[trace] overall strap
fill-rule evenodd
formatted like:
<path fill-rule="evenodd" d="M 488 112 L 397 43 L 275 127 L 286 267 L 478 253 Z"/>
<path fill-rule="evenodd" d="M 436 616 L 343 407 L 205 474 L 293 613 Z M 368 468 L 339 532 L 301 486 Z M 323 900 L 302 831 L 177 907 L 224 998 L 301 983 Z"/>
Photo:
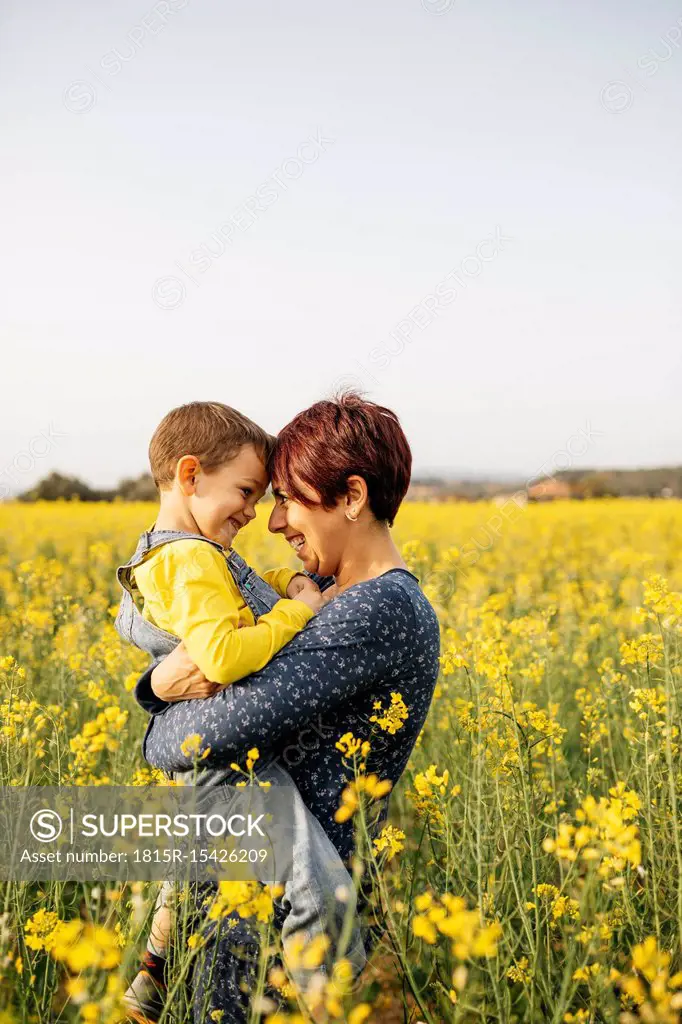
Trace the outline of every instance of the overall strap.
<path fill-rule="evenodd" d="M 221 546 L 205 537 L 183 531 L 156 531 L 152 528 L 140 536 L 135 552 L 129 562 L 117 569 L 117 577 L 123 590 L 119 608 L 114 625 L 122 639 L 133 644 L 158 659 L 169 653 L 179 642 L 178 638 L 145 619 L 136 606 L 134 596 L 137 589 L 134 579 L 134 571 L 144 560 L 148 553 L 166 544 L 185 539 L 201 540 L 216 547 L 223 553 Z"/>
<path fill-rule="evenodd" d="M 236 585 L 245 602 L 251 610 L 257 622 L 261 615 L 271 610 L 280 598 L 274 589 L 254 571 L 234 549 L 226 552 L 221 545 L 201 535 L 182 531 L 163 530 L 157 531 L 152 528 L 140 536 L 135 552 L 129 561 L 117 569 L 117 578 L 124 591 L 124 611 L 129 611 L 125 599 L 128 594 L 132 598 L 136 589 L 134 581 L 134 569 L 143 562 L 150 552 L 166 544 L 187 539 L 200 540 L 216 548 L 223 556 Z M 131 610 L 131 617 L 135 617 Z"/>
<path fill-rule="evenodd" d="M 221 545 L 201 535 L 182 531 L 163 530 L 157 531 L 153 529 L 143 532 L 140 537 L 135 551 L 131 559 L 117 569 L 117 578 L 123 589 L 132 595 L 135 589 L 133 574 L 134 569 L 144 561 L 148 553 L 166 544 L 180 540 L 191 539 L 202 541 L 213 546 L 223 555 L 224 551 Z"/>
<path fill-rule="evenodd" d="M 276 591 L 261 577 L 256 573 L 236 551 L 232 550 L 225 554 L 228 567 L 243 599 L 252 612 L 257 623 L 260 616 L 270 611 L 281 598 Z"/>

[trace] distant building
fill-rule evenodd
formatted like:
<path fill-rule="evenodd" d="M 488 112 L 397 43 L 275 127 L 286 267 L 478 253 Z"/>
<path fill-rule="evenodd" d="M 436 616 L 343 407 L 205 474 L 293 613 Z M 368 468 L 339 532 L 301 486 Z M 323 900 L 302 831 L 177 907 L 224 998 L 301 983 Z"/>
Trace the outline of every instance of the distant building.
<path fill-rule="evenodd" d="M 553 478 L 547 478 L 529 486 L 527 490 L 529 501 L 547 501 L 554 500 L 569 499 L 573 497 L 573 493 L 571 485 L 567 481 L 551 477 Z"/>

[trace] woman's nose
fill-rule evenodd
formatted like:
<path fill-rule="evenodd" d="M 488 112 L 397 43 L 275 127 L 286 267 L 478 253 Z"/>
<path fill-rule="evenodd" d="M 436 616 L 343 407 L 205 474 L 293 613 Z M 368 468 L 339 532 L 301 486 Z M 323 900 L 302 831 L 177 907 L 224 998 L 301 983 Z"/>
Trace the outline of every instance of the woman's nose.
<path fill-rule="evenodd" d="M 275 504 L 269 518 L 268 527 L 269 531 L 274 533 L 282 530 L 286 525 L 286 518 L 285 511 L 280 505 Z"/>

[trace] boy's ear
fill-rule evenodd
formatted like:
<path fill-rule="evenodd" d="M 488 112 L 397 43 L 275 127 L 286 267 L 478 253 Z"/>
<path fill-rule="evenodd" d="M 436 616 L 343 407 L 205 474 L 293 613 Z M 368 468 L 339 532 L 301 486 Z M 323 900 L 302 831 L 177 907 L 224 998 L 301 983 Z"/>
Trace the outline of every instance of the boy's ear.
<path fill-rule="evenodd" d="M 185 455 L 179 459 L 176 468 L 175 479 L 183 494 L 187 496 L 194 494 L 196 486 L 196 480 L 200 471 L 200 463 L 198 458 L 192 455 Z"/>

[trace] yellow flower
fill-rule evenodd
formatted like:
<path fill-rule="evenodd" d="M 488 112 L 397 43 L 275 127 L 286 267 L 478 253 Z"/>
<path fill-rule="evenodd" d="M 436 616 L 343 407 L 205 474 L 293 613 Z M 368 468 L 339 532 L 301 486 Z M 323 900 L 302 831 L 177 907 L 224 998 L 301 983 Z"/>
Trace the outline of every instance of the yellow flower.
<path fill-rule="evenodd" d="M 427 769 L 425 773 L 419 773 L 415 776 L 414 785 L 417 792 L 421 797 L 431 797 L 436 790 L 442 795 L 446 794 L 449 777 L 449 772 L 446 768 L 442 775 L 438 777 L 436 764 L 432 764 Z"/>
<path fill-rule="evenodd" d="M 67 979 L 65 986 L 67 992 L 72 1002 L 78 1004 L 87 1001 L 88 990 L 85 982 L 82 977 L 73 977 Z"/>
<path fill-rule="evenodd" d="M 329 936 L 317 934 L 308 942 L 305 934 L 298 933 L 289 940 L 286 947 L 286 955 L 287 965 L 291 970 L 301 969 L 312 970 L 320 966 L 324 961 L 330 945 Z"/>
<path fill-rule="evenodd" d="M 152 785 L 165 786 L 172 786 L 176 783 L 167 777 L 161 770 L 151 767 L 143 767 L 135 770 L 131 780 L 130 785 L 139 787 Z"/>
<path fill-rule="evenodd" d="M 446 796 L 449 779 L 449 770 L 445 769 L 442 774 L 438 776 L 436 764 L 431 764 L 425 772 L 416 774 L 414 781 L 414 791 L 408 791 L 407 796 L 413 804 L 418 815 L 422 818 L 429 820 L 433 831 L 437 833 L 443 830 L 445 826 L 446 818 L 439 796 Z M 452 795 L 456 795 L 461 791 L 459 787 L 453 787 Z"/>
<path fill-rule="evenodd" d="M 496 957 L 499 939 L 502 934 L 502 928 L 498 921 L 487 923 L 482 921 L 478 911 L 468 909 L 464 899 L 446 892 L 438 898 L 426 891 L 416 897 L 414 903 L 417 913 L 411 922 L 414 935 L 432 945 L 436 943 L 439 933 L 451 940 L 452 954 L 461 960 L 480 957 Z"/>
<path fill-rule="evenodd" d="M 391 861 L 395 855 L 404 849 L 405 833 L 400 829 L 389 825 L 384 827 L 381 833 L 373 842 L 374 849 L 377 854 L 386 851 L 386 860 Z"/>
<path fill-rule="evenodd" d="M 659 634 L 646 633 L 630 641 L 623 642 L 620 647 L 622 663 L 626 665 L 639 665 L 644 667 L 659 664 L 663 657 L 663 639 Z"/>
<path fill-rule="evenodd" d="M 347 1019 L 349 1024 L 363 1024 L 367 1021 L 371 1014 L 371 1005 L 364 1003 L 363 1004 L 359 1004 L 350 1011 Z"/>
<path fill-rule="evenodd" d="M 184 756 L 196 760 L 203 760 L 210 754 L 210 747 L 206 747 L 202 752 L 203 737 L 195 733 L 187 736 L 182 742 L 180 746 L 181 751 Z"/>
<path fill-rule="evenodd" d="M 218 885 L 218 891 L 215 898 L 208 911 L 208 918 L 212 920 L 223 918 L 235 912 L 242 918 L 253 918 L 261 922 L 266 922 L 272 919 L 274 911 L 274 900 L 280 896 L 283 890 L 280 886 L 263 885 L 259 882 L 245 881 L 220 881 Z"/>
<path fill-rule="evenodd" d="M 356 737 L 350 732 L 345 734 L 336 742 L 335 747 L 346 757 L 350 758 L 359 753 L 362 758 L 366 758 L 370 751 L 370 745 L 369 741 L 364 741 Z"/>
<path fill-rule="evenodd" d="M 529 962 L 528 958 L 524 956 L 520 961 L 514 961 L 513 965 L 508 968 L 506 975 L 511 981 L 524 984 L 528 984 L 530 980 Z"/>
<path fill-rule="evenodd" d="M 670 954 L 659 950 L 655 937 L 650 936 L 632 949 L 632 964 L 636 971 L 643 975 L 649 982 L 653 982 L 659 972 L 667 970 L 671 959 Z"/>
<path fill-rule="evenodd" d="M 378 776 L 374 774 L 366 775 L 360 775 L 343 789 L 341 796 L 341 804 L 335 813 L 335 821 L 342 823 L 350 819 L 359 807 L 361 797 L 365 795 L 371 802 L 381 799 L 391 791 L 392 785 L 391 780 L 379 780 Z"/>
<path fill-rule="evenodd" d="M 102 926 L 90 924 L 78 919 L 74 919 L 67 922 L 60 922 L 56 927 L 50 949 L 51 954 L 55 960 L 64 962 L 73 973 L 77 974 L 90 967 L 96 967 L 107 970 L 118 966 L 121 961 L 121 952 L 118 934 Z"/>
<path fill-rule="evenodd" d="M 638 826 L 633 821 L 641 805 L 638 795 L 633 791 L 626 790 L 623 782 L 609 789 L 610 798 L 602 797 L 598 801 L 591 795 L 585 797 L 580 808 L 576 812 L 576 818 L 582 825 L 578 828 L 565 822 L 561 823 L 556 838 L 547 837 L 543 842 L 543 849 L 547 852 L 554 853 L 561 859 L 573 862 L 579 857 L 584 861 L 598 861 L 598 874 L 606 880 L 618 875 L 628 863 L 635 868 L 641 863 L 641 846 Z"/>
<path fill-rule="evenodd" d="M 435 944 L 437 937 L 437 931 L 435 925 L 424 915 L 418 915 L 413 918 L 412 925 L 412 929 L 415 937 L 421 938 L 429 944 Z"/>
<path fill-rule="evenodd" d="M 602 964 L 596 963 L 589 965 L 585 965 L 575 970 L 572 976 L 573 980 L 588 982 L 596 975 L 600 973 Z"/>
<path fill-rule="evenodd" d="M 43 950 L 50 951 L 53 947 L 55 940 L 55 935 L 60 921 L 57 913 L 41 908 L 27 921 L 24 928 L 25 942 L 28 948 L 38 951 Z"/>
<path fill-rule="evenodd" d="M 391 702 L 389 708 L 384 711 L 381 701 L 374 701 L 373 708 L 381 713 L 371 715 L 369 720 L 376 723 L 382 730 L 387 732 L 392 735 L 402 728 L 409 715 L 408 709 L 404 702 L 401 694 L 397 692 L 391 692 Z"/>
<path fill-rule="evenodd" d="M 649 712 L 660 717 L 665 717 L 666 711 L 666 699 L 665 694 L 656 688 L 634 688 L 632 691 L 632 700 L 629 701 L 629 706 L 638 716 L 644 722 L 647 718 Z"/>

